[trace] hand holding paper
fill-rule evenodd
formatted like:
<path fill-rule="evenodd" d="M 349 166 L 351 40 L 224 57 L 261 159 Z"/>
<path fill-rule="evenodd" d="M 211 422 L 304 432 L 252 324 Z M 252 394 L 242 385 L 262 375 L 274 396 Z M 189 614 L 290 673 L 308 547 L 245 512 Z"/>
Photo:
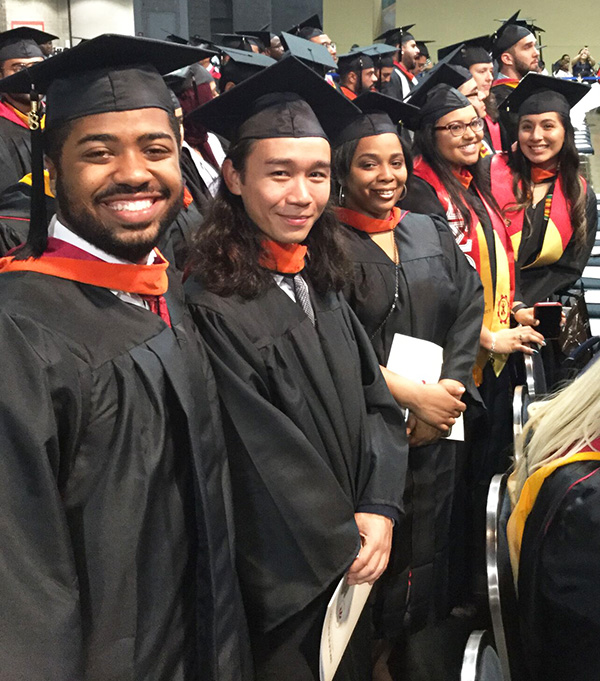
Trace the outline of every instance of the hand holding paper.
<path fill-rule="evenodd" d="M 384 516 L 368 513 L 356 513 L 355 518 L 362 540 L 362 546 L 358 556 L 349 568 L 347 580 L 349 585 L 354 585 L 366 583 L 373 584 L 383 573 L 388 564 L 391 548 L 393 521 Z"/>

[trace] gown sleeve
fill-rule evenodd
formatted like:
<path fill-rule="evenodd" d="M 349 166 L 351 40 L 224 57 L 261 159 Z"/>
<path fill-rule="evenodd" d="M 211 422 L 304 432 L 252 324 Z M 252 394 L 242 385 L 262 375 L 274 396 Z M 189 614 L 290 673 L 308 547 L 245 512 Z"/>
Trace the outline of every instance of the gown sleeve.
<path fill-rule="evenodd" d="M 598 220 L 596 196 L 588 184 L 586 196 L 586 240 L 581 248 L 572 237 L 563 254 L 557 262 L 543 267 L 523 271 L 521 275 L 521 290 L 524 302 L 530 305 L 544 300 L 553 294 L 568 287 L 577 281 L 588 261 L 594 244 Z"/>
<path fill-rule="evenodd" d="M 459 381 L 473 393 L 472 371 L 480 346 L 480 335 L 484 309 L 483 288 L 478 273 L 469 263 L 456 243 L 446 221 L 432 215 L 432 219 L 437 228 L 444 253 L 453 279 L 459 292 L 459 298 L 456 317 L 448 332 L 444 348 L 444 356 L 441 377 Z"/>
<path fill-rule="evenodd" d="M 76 389 L 82 382 L 71 358 L 49 343 L 33 323 L 0 315 L 0 352 L 2 356 L 2 388 L 0 395 L 0 494 L 3 503 L 0 518 L 0 602 L 3 606 L 0 621 L 0 669 L 7 678 L 32 681 L 61 681 L 83 677 L 83 649 L 79 589 L 73 551 L 60 489 L 60 480 L 65 478 L 73 445 L 68 429 L 81 422 L 82 400 Z"/>
<path fill-rule="evenodd" d="M 600 667 L 600 648 L 597 643 L 600 638 L 600 573 L 598 569 L 598 557 L 600 553 L 600 493 L 597 472 L 593 476 L 580 482 L 564 496 L 560 508 L 549 527 L 542 545 L 540 557 L 540 593 L 541 607 L 539 620 L 544 628 L 539 637 L 544 648 L 540 653 L 544 681 L 566 681 L 596 678 Z"/>
<path fill-rule="evenodd" d="M 361 358 L 362 380 L 367 412 L 367 424 L 366 433 L 368 450 L 371 462 L 369 479 L 360 495 L 358 506 L 358 511 L 373 512 L 399 520 L 398 511 L 404 511 L 402 502 L 408 461 L 408 448 L 405 423 L 401 410 L 392 396 L 383 377 L 380 366 L 370 341 L 362 325 L 349 305 L 345 302 L 359 349 Z"/>

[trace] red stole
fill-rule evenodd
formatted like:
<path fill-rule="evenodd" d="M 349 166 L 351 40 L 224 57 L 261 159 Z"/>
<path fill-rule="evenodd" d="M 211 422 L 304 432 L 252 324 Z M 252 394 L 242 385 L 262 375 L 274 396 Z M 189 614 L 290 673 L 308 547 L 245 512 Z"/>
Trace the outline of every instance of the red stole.
<path fill-rule="evenodd" d="M 5 102 L 0 100 L 0 117 L 4 118 L 19 126 L 29 130 L 27 123 L 21 118 L 19 116 L 14 109 L 14 108 Z"/>
<path fill-rule="evenodd" d="M 470 205 L 466 202 L 471 218 L 471 227 L 468 234 L 455 227 L 462 219 L 456 207 L 452 205 L 448 192 L 437 175 L 421 156 L 416 158 L 414 169 L 414 174 L 432 186 L 446 212 L 449 223 L 459 247 L 476 268 L 481 278 L 484 290 L 484 313 L 483 322 L 492 333 L 510 327 L 510 312 L 513 304 L 515 283 L 514 274 L 514 258 L 513 249 L 503 220 L 499 214 L 491 208 L 482 196 L 478 194 L 489 216 L 494 232 L 496 281 L 494 286 L 491 272 L 490 257 L 486 238 L 478 216 Z M 499 375 L 507 360 L 507 355 L 495 354 L 493 363 L 495 374 Z M 481 352 L 476 363 L 480 370 L 475 372 L 475 381 L 481 383 L 481 371 L 489 356 L 487 352 Z"/>
<path fill-rule="evenodd" d="M 520 79 L 514 78 L 498 78 L 493 82 L 491 87 L 493 88 L 499 85 L 506 85 L 512 88 L 516 88 L 520 81 Z"/>
<path fill-rule="evenodd" d="M 384 220 L 374 218 L 350 209 L 339 207 L 336 210 L 337 217 L 341 222 L 358 230 L 368 233 L 379 233 L 392 231 L 402 220 L 408 211 L 403 211 L 397 207 L 393 207 L 388 219 Z"/>
<path fill-rule="evenodd" d="M 415 85 L 419 82 L 415 75 L 410 72 L 404 65 L 403 63 L 399 62 L 394 62 L 397 68 L 407 77 L 409 81 L 412 85 Z"/>
<path fill-rule="evenodd" d="M 151 310 L 157 313 L 169 324 L 167 307 L 163 297 L 168 288 L 168 280 L 166 272 L 168 263 L 156 248 L 155 252 L 159 257 L 159 261 L 151 265 L 123 264 L 106 263 L 87 252 L 61 240 L 50 237 L 45 252 L 37 259 L 16 260 L 10 255 L 0 258 L 0 272 L 30 271 L 104 288 L 137 294 L 148 300 Z"/>
<path fill-rule="evenodd" d="M 349 100 L 353 100 L 357 98 L 358 95 L 346 87 L 344 86 L 340 86 L 340 89 L 343 95 L 347 97 Z"/>
<path fill-rule="evenodd" d="M 260 265 L 266 269 L 283 274 L 296 274 L 302 271 L 305 265 L 305 257 L 307 253 L 307 247 L 301 244 L 295 243 L 286 244 L 264 239 L 261 244 L 263 248 L 263 253 L 260 258 Z"/>
<path fill-rule="evenodd" d="M 502 152 L 502 148 L 501 131 L 499 123 L 492 120 L 489 115 L 486 115 L 485 119 L 492 143 L 493 148 L 496 153 Z"/>
<path fill-rule="evenodd" d="M 573 230 L 570 217 L 570 207 L 564 194 L 561 176 L 559 176 L 554 186 L 549 218 L 541 250 L 534 262 L 522 269 L 526 269 L 548 265 L 557 262 L 564 252 L 573 235 Z M 502 210 L 511 204 L 515 204 L 515 197 L 513 193 L 513 174 L 508 165 L 505 153 L 494 156 L 491 162 L 491 189 L 493 194 Z M 518 255 L 522 234 L 524 218 L 524 210 L 516 212 L 510 211 L 506 213 L 507 230 L 512 243 L 514 252 Z M 582 177 L 583 192 L 588 188 L 585 181 Z"/>

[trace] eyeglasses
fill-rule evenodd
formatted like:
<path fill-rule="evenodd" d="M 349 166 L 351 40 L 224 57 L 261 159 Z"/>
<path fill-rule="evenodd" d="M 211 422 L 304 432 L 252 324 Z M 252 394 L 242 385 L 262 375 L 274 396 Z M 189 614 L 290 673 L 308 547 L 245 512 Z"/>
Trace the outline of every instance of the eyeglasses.
<path fill-rule="evenodd" d="M 435 126 L 434 130 L 446 130 L 450 132 L 452 136 L 457 137 L 463 136 L 468 126 L 473 132 L 480 132 L 484 127 L 484 120 L 481 118 L 475 118 L 470 123 L 466 123 L 457 121 L 449 123 L 444 126 Z"/>
<path fill-rule="evenodd" d="M 336 43 L 329 41 L 331 42 L 324 42 L 320 44 L 324 46 L 324 47 L 336 50 L 337 48 Z"/>

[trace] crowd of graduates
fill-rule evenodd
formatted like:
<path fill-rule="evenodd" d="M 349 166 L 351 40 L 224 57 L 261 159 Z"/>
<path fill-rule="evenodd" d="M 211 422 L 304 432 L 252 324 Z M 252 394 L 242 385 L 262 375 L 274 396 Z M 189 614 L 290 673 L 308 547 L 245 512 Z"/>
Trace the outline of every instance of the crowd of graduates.
<path fill-rule="evenodd" d="M 410 24 L 387 31 L 341 55 L 316 15 L 279 34 L 263 30 L 163 40 L 104 34 L 52 55 L 50 34 L 23 27 L 0 34 L 0 350 L 4 361 L 0 397 L 0 603 L 0 676 L 7 679 L 107 681 L 308 681 L 319 678 L 323 623 L 329 602 L 347 589 L 373 587 L 337 670 L 335 681 L 458 679 L 464 640 L 455 641 L 456 622 L 485 621 L 485 502 L 490 479 L 513 465 L 513 388 L 524 381 L 524 357 L 541 358 L 551 387 L 561 378 L 561 298 L 580 277 L 593 247 L 597 224 L 596 194 L 581 175 L 570 111 L 589 91 L 589 85 L 543 74 L 534 26 L 516 13 L 493 32 L 438 49 L 436 65 Z M 516 512 L 510 527 L 515 575 L 527 596 L 529 679 L 567 680 L 572 674 L 571 656 L 577 654 L 579 678 L 594 678 L 600 668 L 594 637 L 600 618 L 587 606 L 598 589 L 586 559 L 572 560 L 577 578 L 560 583 L 566 598 L 557 598 L 543 569 L 573 549 L 562 533 L 546 552 L 525 542 L 545 516 L 533 503 L 546 477 L 563 494 L 586 477 L 585 499 L 596 494 L 595 398 L 581 405 L 581 432 L 551 408 L 533 420 L 530 463 L 519 462 L 510 483 Z M 552 421 L 562 460 L 538 434 Z M 548 624 L 566 622 L 577 653 Z M 539 493 L 556 512 L 555 496 Z M 531 493 L 530 472 L 542 480 Z"/>

